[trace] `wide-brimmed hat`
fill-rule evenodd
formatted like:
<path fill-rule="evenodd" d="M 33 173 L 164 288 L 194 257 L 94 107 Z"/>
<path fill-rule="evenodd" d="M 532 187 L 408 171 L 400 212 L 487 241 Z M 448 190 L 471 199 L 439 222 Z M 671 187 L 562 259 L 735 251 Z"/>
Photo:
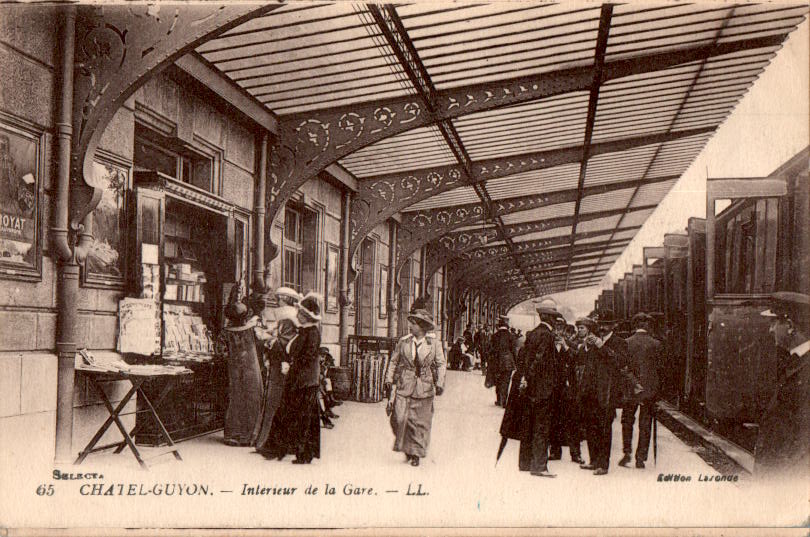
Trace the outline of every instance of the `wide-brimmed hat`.
<path fill-rule="evenodd" d="M 247 305 L 240 301 L 227 305 L 224 314 L 232 326 L 240 326 L 245 325 L 248 319 L 251 315 L 251 312 Z"/>
<path fill-rule="evenodd" d="M 810 296 L 805 294 L 796 292 L 781 291 L 772 294 L 773 304 L 770 308 L 760 313 L 761 316 L 770 317 L 782 317 L 797 313 L 806 315 L 810 310 Z"/>
<path fill-rule="evenodd" d="M 301 294 L 291 288 L 282 286 L 277 288 L 274 293 L 275 296 L 279 297 L 281 296 L 291 298 L 299 302 L 302 298 Z"/>
<path fill-rule="evenodd" d="M 557 309 L 557 301 L 550 297 L 544 297 L 539 301 L 535 303 L 535 308 L 538 314 L 544 315 L 548 315 L 557 316 L 559 313 Z"/>
<path fill-rule="evenodd" d="M 321 296 L 315 292 L 310 292 L 302 298 L 298 304 L 298 309 L 313 321 L 321 321 Z"/>
<path fill-rule="evenodd" d="M 426 325 L 426 332 L 435 329 L 435 324 L 431 315 L 426 309 L 417 308 L 411 310 L 408 315 L 408 319 L 416 322 L 419 324 Z"/>
<path fill-rule="evenodd" d="M 499 315 L 497 323 L 498 328 L 499 327 L 508 327 L 509 325 L 509 321 L 508 316 L 503 315 Z"/>
<path fill-rule="evenodd" d="M 596 325 L 596 323 L 592 318 L 588 317 L 580 317 L 575 321 L 575 325 L 578 326 L 586 326 L 590 329 L 594 328 Z"/>
<path fill-rule="evenodd" d="M 652 316 L 644 312 L 639 312 L 634 315 L 631 320 L 633 326 L 644 323 L 652 322 L 654 320 Z"/>

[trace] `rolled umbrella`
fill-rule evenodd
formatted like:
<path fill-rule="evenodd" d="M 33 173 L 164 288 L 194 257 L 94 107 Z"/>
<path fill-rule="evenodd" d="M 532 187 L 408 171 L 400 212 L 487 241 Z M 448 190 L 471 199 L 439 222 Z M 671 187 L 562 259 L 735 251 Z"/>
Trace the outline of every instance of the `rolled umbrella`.
<path fill-rule="evenodd" d="M 658 452 L 657 443 L 657 406 L 653 406 L 653 447 L 654 461 L 654 465 L 657 465 L 657 450 Z"/>
<path fill-rule="evenodd" d="M 501 457 L 509 438 L 504 432 L 504 424 L 502 421 L 501 428 L 501 441 L 497 452 L 496 459 L 496 467 L 498 462 Z M 507 420 L 507 415 L 511 409 L 511 405 L 513 405 L 515 401 L 512 393 L 511 392 L 512 384 L 512 380 L 510 377 L 510 382 L 504 413 L 504 420 Z"/>
<path fill-rule="evenodd" d="M 497 452 L 496 461 L 496 467 L 498 462 L 501 457 L 504 450 L 508 441 L 508 439 L 506 436 L 502 436 L 500 444 Z"/>

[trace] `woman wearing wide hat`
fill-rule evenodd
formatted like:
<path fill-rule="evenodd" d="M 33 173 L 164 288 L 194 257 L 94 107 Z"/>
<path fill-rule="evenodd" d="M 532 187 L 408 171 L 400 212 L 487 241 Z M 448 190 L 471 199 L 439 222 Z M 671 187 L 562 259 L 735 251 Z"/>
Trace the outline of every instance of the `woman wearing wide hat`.
<path fill-rule="evenodd" d="M 262 377 L 254 332 L 257 318 L 252 318 L 250 309 L 238 299 L 239 290 L 237 289 L 231 295 L 225 314 L 230 324 L 224 329 L 228 352 L 227 358 L 229 377 L 229 401 L 225 419 L 224 432 L 225 442 L 229 445 L 246 446 L 251 444 L 251 438 L 262 404 Z"/>
<path fill-rule="evenodd" d="M 386 375 L 385 390 L 390 395 L 393 385 L 397 386 L 390 422 L 395 438 L 393 450 L 405 453 L 407 462 L 414 466 L 419 466 L 421 458 L 425 457 L 429 446 L 433 412 L 433 396 L 443 394 L 446 365 L 441 343 L 435 335 L 428 334 L 436 327 L 428 310 L 420 308 L 413 308 L 408 317 L 410 333 L 399 340 L 392 354 Z"/>
<path fill-rule="evenodd" d="M 321 333 L 319 324 L 321 320 L 321 296 L 314 293 L 308 293 L 298 304 L 298 334 L 287 344 L 286 349 L 291 363 L 287 383 L 287 391 L 284 403 L 277 413 L 271 434 L 269 449 L 280 459 L 289 453 L 295 454 L 294 464 L 310 464 L 314 458 L 321 458 L 321 448 L 320 409 L 318 405 L 318 391 L 320 384 L 320 357 L 318 353 L 321 346 Z"/>

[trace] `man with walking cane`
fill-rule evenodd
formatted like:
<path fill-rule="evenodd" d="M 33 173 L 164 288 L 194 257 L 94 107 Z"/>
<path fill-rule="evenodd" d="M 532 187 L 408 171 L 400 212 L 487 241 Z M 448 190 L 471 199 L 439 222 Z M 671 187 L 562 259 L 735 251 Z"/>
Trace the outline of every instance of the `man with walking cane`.
<path fill-rule="evenodd" d="M 635 332 L 627 341 L 629 364 L 630 371 L 644 388 L 640 394 L 634 394 L 628 389 L 622 409 L 622 434 L 624 455 L 618 465 L 625 467 L 631 462 L 633 430 L 636 410 L 639 409 L 639 435 L 635 458 L 635 467 L 643 470 L 648 455 L 651 432 L 653 433 L 653 442 L 654 456 L 657 460 L 657 425 L 655 417 L 655 407 L 659 385 L 661 361 L 663 354 L 662 344 L 650 335 L 649 330 L 652 319 L 647 313 L 638 313 L 631 319 Z"/>

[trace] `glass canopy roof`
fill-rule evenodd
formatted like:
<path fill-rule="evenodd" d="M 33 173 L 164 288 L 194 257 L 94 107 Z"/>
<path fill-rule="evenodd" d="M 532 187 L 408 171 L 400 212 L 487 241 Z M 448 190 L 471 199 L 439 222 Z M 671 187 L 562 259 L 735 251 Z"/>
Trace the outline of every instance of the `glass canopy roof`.
<path fill-rule="evenodd" d="M 337 161 L 362 183 L 388 176 L 455 165 L 467 170 L 457 187 L 411 203 L 402 211 L 440 211 L 463 205 L 481 204 L 483 218 L 456 222 L 446 233 L 474 233 L 485 225 L 498 234 L 496 243 L 510 249 L 504 268 L 482 276 L 481 284 L 499 288 L 506 270 L 525 299 L 547 291 L 594 285 L 696 157 L 778 51 L 784 38 L 807 16 L 806 4 L 624 4 L 504 2 L 477 4 L 438 2 L 389 5 L 338 3 L 291 3 L 235 28 L 197 48 L 201 56 L 283 120 L 291 115 L 351 105 L 380 103 L 407 96 L 425 101 L 429 111 L 440 92 L 502 80 L 548 81 L 583 68 L 594 77 L 589 89 L 559 92 L 550 97 L 444 119 L 374 142 Z M 486 180 L 469 172 L 477 161 L 555 152 L 576 155 L 567 162 Z M 565 241 L 554 246 L 565 249 L 563 275 L 544 278 L 531 272 L 532 258 L 522 262 L 514 244 L 544 239 Z M 683 55 L 683 60 L 641 69 L 641 74 L 622 74 L 624 61 L 642 62 L 653 54 Z M 504 229 L 548 220 L 544 229 L 527 226 L 524 233 L 504 236 Z M 725 53 L 688 56 L 695 50 L 729 45 Z M 578 254 L 577 249 L 602 244 L 601 251 Z M 529 198 L 554 194 L 556 202 L 544 203 Z M 428 249 L 442 249 L 435 237 L 430 235 Z M 510 210 L 492 211 L 511 200 Z M 751 40 L 769 36 L 778 38 L 759 43 Z M 452 148 L 447 133 L 458 142 Z"/>

